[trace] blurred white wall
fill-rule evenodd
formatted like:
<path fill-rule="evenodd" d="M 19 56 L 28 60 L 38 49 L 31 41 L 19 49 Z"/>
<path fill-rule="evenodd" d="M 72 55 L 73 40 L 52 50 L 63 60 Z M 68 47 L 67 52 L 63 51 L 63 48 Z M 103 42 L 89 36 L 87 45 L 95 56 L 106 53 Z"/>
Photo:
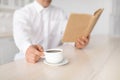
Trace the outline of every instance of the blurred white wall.
<path fill-rule="evenodd" d="M 64 9 L 65 12 L 69 15 L 71 13 L 89 13 L 93 14 L 95 10 L 97 10 L 99 8 L 104 8 L 104 11 L 96 25 L 92 33 L 93 34 L 101 34 L 108 35 L 112 32 L 110 32 L 111 30 L 109 29 L 111 29 L 110 25 L 109 21 L 110 23 L 111 6 L 112 0 L 53 0 L 52 4 L 53 4 L 63 9 Z"/>
<path fill-rule="evenodd" d="M 110 19 L 111 18 L 110 20 L 112 21 L 110 21 L 111 25 L 111 31 L 114 36 L 120 36 L 120 8 L 119 10 L 120 6 L 120 0 L 112 0 L 112 11 Z"/>
<path fill-rule="evenodd" d="M 104 11 L 97 23 L 92 33 L 93 34 L 103 34 L 107 35 L 111 33 L 110 30 L 111 32 L 110 28 L 111 30 L 110 22 L 109 24 L 110 20 L 111 9 L 112 5 L 111 7 L 112 0 L 53 0 L 52 4 L 53 4 L 63 9 L 66 13 L 68 15 L 71 13 L 89 13 L 93 14 L 95 10 L 97 10 L 99 8 L 104 8 Z M 9 30 L 11 34 L 12 28 L 12 24 L 6 24 L 6 22 L 10 23 L 12 22 L 12 18 L 9 18 L 9 16 L 7 16 L 12 14 L 9 14 L 9 12 L 6 13 L 6 16 L 0 9 L 0 22 L 2 22 L 0 27 L 0 33 L 5 32 L 9 32 Z M 7 17 L 5 19 L 4 15 L 5 16 Z M 5 24 L 5 25 L 1 25 L 3 24 Z"/>

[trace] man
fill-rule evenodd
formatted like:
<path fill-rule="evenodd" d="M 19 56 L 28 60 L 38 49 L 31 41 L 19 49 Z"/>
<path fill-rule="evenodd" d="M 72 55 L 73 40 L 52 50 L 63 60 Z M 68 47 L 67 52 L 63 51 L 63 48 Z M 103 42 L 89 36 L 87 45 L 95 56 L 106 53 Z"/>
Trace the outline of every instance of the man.
<path fill-rule="evenodd" d="M 14 22 L 13 20 L 14 29 L 13 31 L 15 42 L 20 51 L 20 54 L 17 55 L 22 55 L 21 58 L 25 57 L 27 62 L 34 63 L 35 63 L 40 60 L 40 59 L 43 54 L 44 49 L 54 48 L 62 44 L 61 41 L 66 24 L 67 20 L 67 18 L 62 10 L 54 6 L 50 5 L 50 4 L 52 0 L 37 0 L 32 3 L 19 10 L 16 11 L 14 15 Z M 89 37 L 81 37 L 83 38 L 79 38 L 75 43 L 75 47 L 78 48 L 83 48 L 87 45 L 89 41 Z M 23 53 L 25 54 L 22 54 Z"/>

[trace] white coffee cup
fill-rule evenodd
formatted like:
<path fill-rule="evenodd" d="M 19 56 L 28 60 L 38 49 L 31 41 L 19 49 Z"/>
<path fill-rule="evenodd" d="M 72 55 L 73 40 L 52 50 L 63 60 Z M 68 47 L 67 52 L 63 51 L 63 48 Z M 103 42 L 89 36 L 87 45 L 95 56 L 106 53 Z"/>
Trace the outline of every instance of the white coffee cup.
<path fill-rule="evenodd" d="M 56 64 L 62 62 L 64 59 L 63 54 L 63 50 L 61 49 L 48 49 L 48 50 L 44 52 L 45 57 L 44 55 L 46 62 Z"/>

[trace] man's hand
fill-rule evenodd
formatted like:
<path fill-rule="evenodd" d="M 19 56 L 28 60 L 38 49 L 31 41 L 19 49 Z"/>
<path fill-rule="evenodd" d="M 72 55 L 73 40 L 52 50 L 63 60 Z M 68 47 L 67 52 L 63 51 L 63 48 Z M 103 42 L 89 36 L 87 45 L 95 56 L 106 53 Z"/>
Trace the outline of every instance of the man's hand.
<path fill-rule="evenodd" d="M 89 40 L 89 36 L 87 37 L 83 37 L 85 36 L 82 37 L 77 39 L 77 41 L 75 43 L 75 47 L 79 49 L 82 49 L 83 48 L 88 44 Z"/>
<path fill-rule="evenodd" d="M 38 61 L 40 61 L 38 60 L 42 57 L 40 56 L 43 56 L 43 50 L 42 46 L 38 45 L 32 45 L 27 49 L 26 53 L 25 58 L 26 56 L 26 61 L 30 63 L 36 63 Z"/>

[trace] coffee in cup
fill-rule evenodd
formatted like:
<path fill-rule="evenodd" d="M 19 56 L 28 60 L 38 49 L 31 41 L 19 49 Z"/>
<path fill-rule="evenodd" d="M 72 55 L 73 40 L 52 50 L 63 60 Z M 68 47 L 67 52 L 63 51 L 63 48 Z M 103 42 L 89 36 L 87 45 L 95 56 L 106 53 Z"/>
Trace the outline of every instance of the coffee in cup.
<path fill-rule="evenodd" d="M 48 49 L 48 50 L 44 52 L 46 62 L 54 64 L 57 64 L 63 61 L 64 59 L 63 54 L 63 50 L 61 49 Z"/>

